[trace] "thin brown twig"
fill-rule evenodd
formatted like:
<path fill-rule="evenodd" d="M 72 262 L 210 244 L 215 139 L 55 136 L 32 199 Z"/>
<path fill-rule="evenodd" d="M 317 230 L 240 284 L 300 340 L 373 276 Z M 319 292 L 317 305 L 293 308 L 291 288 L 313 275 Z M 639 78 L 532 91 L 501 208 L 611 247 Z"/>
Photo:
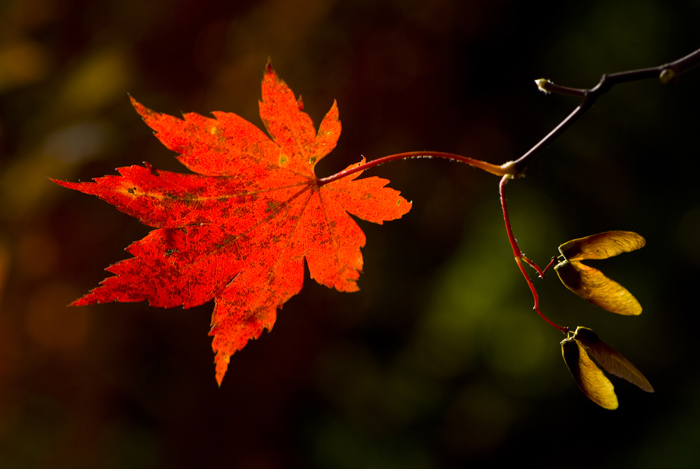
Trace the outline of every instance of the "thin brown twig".
<path fill-rule="evenodd" d="M 700 64 L 700 49 L 699 49 L 675 61 L 655 67 L 603 75 L 597 85 L 589 89 L 578 89 L 558 85 L 546 79 L 539 79 L 535 81 L 540 90 L 547 93 L 554 93 L 575 96 L 582 98 L 582 102 L 575 109 L 541 140 L 528 151 L 512 163 L 516 170 L 516 174 L 520 176 L 526 167 L 541 151 L 566 130 L 593 106 L 599 97 L 608 92 L 613 86 L 624 83 L 658 77 L 663 84 L 675 83 L 682 75 Z"/>
<path fill-rule="evenodd" d="M 510 221 L 505 193 L 505 186 L 512 176 L 506 175 L 502 177 L 499 186 L 499 192 L 504 220 L 507 234 L 514 256 L 515 261 L 518 267 L 527 283 L 533 297 L 534 303 L 533 308 L 541 318 L 551 326 L 565 334 L 568 333 L 568 327 L 558 325 L 545 316 L 540 309 L 539 302 L 539 296 L 533 283 L 526 271 L 523 265 L 524 261 L 537 270 L 538 274 L 543 278 L 544 271 L 532 261 L 526 258 L 520 249 L 513 233 Z"/>

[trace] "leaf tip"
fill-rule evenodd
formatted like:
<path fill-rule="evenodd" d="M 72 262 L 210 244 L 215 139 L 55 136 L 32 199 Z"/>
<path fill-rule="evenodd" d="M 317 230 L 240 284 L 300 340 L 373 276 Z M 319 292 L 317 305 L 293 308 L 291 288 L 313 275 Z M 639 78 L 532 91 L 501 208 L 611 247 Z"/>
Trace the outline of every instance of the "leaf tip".
<path fill-rule="evenodd" d="M 72 307 L 81 306 L 86 306 L 91 305 L 96 303 L 96 301 L 92 301 L 88 298 L 90 297 L 90 293 L 89 292 L 88 294 L 80 298 L 75 300 L 68 304 L 68 306 Z"/>
<path fill-rule="evenodd" d="M 130 102 L 139 115 L 145 120 L 149 117 L 157 114 L 156 112 L 146 107 L 140 103 L 134 98 L 130 94 L 129 96 Z"/>
<path fill-rule="evenodd" d="M 71 183 L 67 181 L 63 181 L 49 177 L 48 179 L 52 182 L 63 187 L 68 187 L 69 183 L 70 185 Z"/>
<path fill-rule="evenodd" d="M 221 387 L 222 381 L 226 373 L 230 360 L 230 356 L 219 351 L 216 355 L 215 360 L 215 368 L 216 366 L 215 378 L 219 388 Z"/>
<path fill-rule="evenodd" d="M 276 76 L 276 72 L 275 72 L 271 63 L 271 59 L 269 56 L 265 67 L 265 76 Z"/>

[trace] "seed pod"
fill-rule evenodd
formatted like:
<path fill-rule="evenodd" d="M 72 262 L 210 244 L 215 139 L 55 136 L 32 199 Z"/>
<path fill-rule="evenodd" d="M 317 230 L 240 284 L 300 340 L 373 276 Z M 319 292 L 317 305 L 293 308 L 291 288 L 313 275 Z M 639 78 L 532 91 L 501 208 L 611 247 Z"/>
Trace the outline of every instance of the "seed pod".
<path fill-rule="evenodd" d="M 582 392 L 594 402 L 604 408 L 612 410 L 618 408 L 618 402 L 613 385 L 601 370 L 599 366 L 609 373 L 626 380 L 647 392 L 654 392 L 650 383 L 638 369 L 628 360 L 618 352 L 603 342 L 591 329 L 579 326 L 574 333 L 561 342 L 562 355 L 566 364 Z"/>
<path fill-rule="evenodd" d="M 644 238 L 634 232 L 620 231 L 611 231 L 572 240 L 559 246 L 559 250 L 563 259 L 555 268 L 562 283 L 570 290 L 586 300 L 604 309 L 614 313 L 625 315 L 639 315 L 642 311 L 642 307 L 633 295 L 625 288 L 618 283 L 610 279 L 597 269 L 583 264 L 581 260 L 592 259 L 604 259 L 641 248 L 646 244 Z"/>

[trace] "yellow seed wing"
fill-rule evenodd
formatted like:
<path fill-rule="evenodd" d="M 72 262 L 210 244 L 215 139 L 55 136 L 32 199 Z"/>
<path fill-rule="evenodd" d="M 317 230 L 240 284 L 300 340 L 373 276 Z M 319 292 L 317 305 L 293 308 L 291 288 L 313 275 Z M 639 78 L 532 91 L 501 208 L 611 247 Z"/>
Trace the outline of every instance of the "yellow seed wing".
<path fill-rule="evenodd" d="M 645 245 L 646 241 L 642 236 L 636 233 L 627 231 L 610 231 L 568 241 L 559 247 L 559 251 L 564 257 L 570 261 L 589 259 L 604 259 L 639 249 Z"/>
<path fill-rule="evenodd" d="M 605 310 L 618 314 L 632 316 L 641 314 L 642 307 L 635 297 L 623 286 L 607 277 L 599 270 L 576 261 L 560 263 L 556 270 L 562 283 L 570 290 L 582 298 Z"/>
<path fill-rule="evenodd" d="M 627 359 L 621 354 L 600 340 L 598 336 L 591 330 L 587 328 L 579 326 L 573 336 L 602 368 L 609 373 L 626 380 L 647 392 L 654 392 L 653 388 L 644 375 Z"/>
<path fill-rule="evenodd" d="M 590 399 L 600 406 L 606 409 L 613 410 L 618 407 L 618 400 L 611 382 L 590 358 L 583 347 L 576 340 L 570 339 L 566 339 L 561 342 L 562 354 L 566 364 L 582 392 Z"/>

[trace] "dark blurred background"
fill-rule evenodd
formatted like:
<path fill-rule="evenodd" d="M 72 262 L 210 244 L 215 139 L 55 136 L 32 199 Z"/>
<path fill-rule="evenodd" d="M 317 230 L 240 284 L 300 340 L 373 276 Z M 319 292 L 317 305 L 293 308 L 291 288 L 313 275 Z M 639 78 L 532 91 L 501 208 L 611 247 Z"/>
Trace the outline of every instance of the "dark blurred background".
<path fill-rule="evenodd" d="M 697 182 L 700 69 L 665 87 L 654 80 L 619 86 L 527 168 L 527 177 L 508 185 L 513 227 L 524 252 L 543 265 L 567 239 L 614 229 L 638 231 L 649 241 L 644 250 L 601 262 L 600 268 L 634 292 L 646 310 L 637 318 L 611 315 L 575 297 L 552 275 L 537 284 L 545 314 L 562 325 L 587 325 L 644 371 L 657 390 L 652 396 L 614 378 L 621 408 L 613 412 L 598 408 L 580 393 L 560 357 L 560 335 L 531 312 L 532 298 L 513 261 L 503 226 L 495 177 L 439 159 L 400 162 L 375 169 L 415 205 L 404 219 L 380 226 L 360 222 L 368 237 L 360 293 L 342 294 L 307 281 L 304 290 L 285 305 L 273 330 L 234 356 L 220 390 L 215 382 L 209 323 L 213 305 L 165 310 L 134 303 L 66 308 L 105 277 L 104 267 L 126 257 L 123 248 L 149 230 L 100 200 L 55 186 L 47 179 L 88 180 L 146 160 L 156 168 L 186 171 L 154 137 L 129 104 L 127 92 L 149 107 L 166 113 L 232 111 L 261 126 L 257 109 L 262 75 L 268 56 L 317 124 L 336 98 L 344 130 L 336 150 L 316 168 L 325 177 L 361 159 L 414 150 L 439 150 L 477 157 L 499 164 L 519 156 L 544 135 L 577 104 L 573 98 L 539 93 L 532 80 L 544 77 L 569 86 L 592 87 L 602 74 L 662 64 L 699 48 L 700 1 L 608 0 L 541 3 L 506 0 L 239 0 L 3 0 L 0 9 L 0 468 L 372 468 L 495 467 L 499 463 L 548 467 L 700 468 L 700 387 L 697 338 L 700 253 L 700 193 Z"/>

